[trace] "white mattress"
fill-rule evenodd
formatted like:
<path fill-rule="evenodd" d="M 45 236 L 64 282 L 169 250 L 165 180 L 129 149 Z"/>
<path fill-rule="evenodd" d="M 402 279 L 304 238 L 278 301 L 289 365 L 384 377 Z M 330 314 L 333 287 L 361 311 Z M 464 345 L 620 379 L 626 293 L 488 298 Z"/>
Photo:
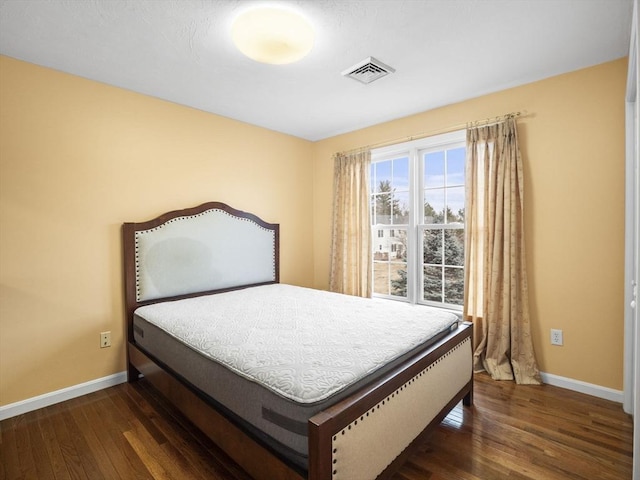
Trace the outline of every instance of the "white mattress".
<path fill-rule="evenodd" d="M 251 381 L 261 385 L 278 395 L 301 404 L 311 404 L 325 400 L 421 344 L 438 333 L 451 329 L 459 320 L 455 314 L 440 310 L 385 300 L 366 299 L 282 284 L 274 284 L 230 292 L 144 306 L 136 310 L 136 314 L 192 349 Z"/>

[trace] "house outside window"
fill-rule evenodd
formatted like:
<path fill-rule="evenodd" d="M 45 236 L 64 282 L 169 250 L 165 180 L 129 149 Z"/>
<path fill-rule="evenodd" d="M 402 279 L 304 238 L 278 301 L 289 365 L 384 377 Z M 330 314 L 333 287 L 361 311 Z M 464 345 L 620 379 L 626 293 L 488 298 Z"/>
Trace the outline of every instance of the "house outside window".
<path fill-rule="evenodd" d="M 462 309 L 464 285 L 464 207 L 465 131 L 459 131 L 372 150 L 371 179 L 371 211 L 373 239 L 373 296 L 457 309 Z"/>

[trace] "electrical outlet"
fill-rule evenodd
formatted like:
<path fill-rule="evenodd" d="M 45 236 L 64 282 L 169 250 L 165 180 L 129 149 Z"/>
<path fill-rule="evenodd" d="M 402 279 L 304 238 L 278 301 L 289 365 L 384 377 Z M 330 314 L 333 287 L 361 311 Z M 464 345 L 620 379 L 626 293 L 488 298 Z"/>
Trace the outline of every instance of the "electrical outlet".
<path fill-rule="evenodd" d="M 100 335 L 100 347 L 103 348 L 110 347 L 111 345 L 111 334 L 110 330 L 105 332 L 101 332 Z"/>
<path fill-rule="evenodd" d="M 554 345 L 562 346 L 563 344 L 563 331 L 560 329 L 551 329 L 551 344 Z"/>

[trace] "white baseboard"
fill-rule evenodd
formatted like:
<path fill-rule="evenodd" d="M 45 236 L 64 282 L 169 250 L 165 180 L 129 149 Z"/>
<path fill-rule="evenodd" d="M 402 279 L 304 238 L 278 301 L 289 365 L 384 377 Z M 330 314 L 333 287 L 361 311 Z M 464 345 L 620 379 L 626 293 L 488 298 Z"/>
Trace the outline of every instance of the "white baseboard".
<path fill-rule="evenodd" d="M 0 420 L 2 420 L 52 405 L 61 402 L 84 395 L 103 389 L 126 382 L 127 378 L 127 372 L 125 371 L 66 388 L 10 404 L 4 406 L 0 406 Z"/>
<path fill-rule="evenodd" d="M 127 381 L 127 372 L 120 372 L 115 374 L 97 379 L 81 384 L 73 386 L 0 407 L 0 421 L 9 418 L 87 394 L 122 383 Z M 552 374 L 541 372 L 541 376 L 544 383 L 601 398 L 623 404 L 623 392 L 618 390 Z"/>
<path fill-rule="evenodd" d="M 623 391 L 613 389 L 569 378 L 543 372 L 540 372 L 543 382 L 547 384 L 586 394 L 623 404 Z"/>

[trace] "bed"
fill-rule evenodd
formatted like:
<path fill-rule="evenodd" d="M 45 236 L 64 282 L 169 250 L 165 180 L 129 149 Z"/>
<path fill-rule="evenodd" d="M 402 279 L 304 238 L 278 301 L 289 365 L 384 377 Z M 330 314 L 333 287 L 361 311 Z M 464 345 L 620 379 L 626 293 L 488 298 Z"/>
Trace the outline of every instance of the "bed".
<path fill-rule="evenodd" d="M 359 480 L 390 477 L 457 402 L 470 407 L 473 395 L 471 336 L 472 328 L 455 315 L 436 309 L 381 300 L 359 298 L 279 283 L 279 226 L 219 202 L 210 202 L 197 207 L 169 212 L 149 221 L 123 224 L 124 276 L 127 330 L 128 381 L 136 381 L 142 376 L 255 479 Z"/>

